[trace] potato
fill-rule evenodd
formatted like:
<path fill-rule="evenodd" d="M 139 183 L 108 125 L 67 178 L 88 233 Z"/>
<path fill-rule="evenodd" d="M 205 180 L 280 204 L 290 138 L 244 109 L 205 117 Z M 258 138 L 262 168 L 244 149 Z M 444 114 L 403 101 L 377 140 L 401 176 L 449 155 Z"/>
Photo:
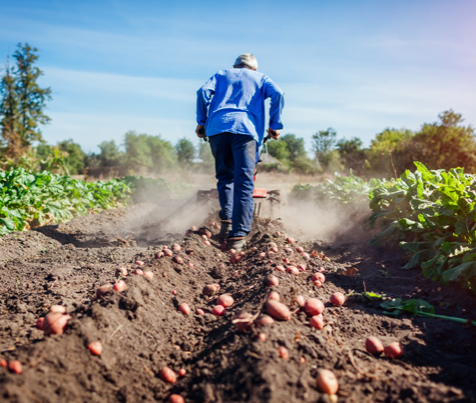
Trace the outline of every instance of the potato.
<path fill-rule="evenodd" d="M 190 228 L 191 231 L 197 231 L 197 227 L 192 225 Z"/>
<path fill-rule="evenodd" d="M 329 370 L 325 369 L 321 369 L 318 373 L 316 380 L 316 385 L 319 390 L 324 393 L 331 395 L 336 394 L 339 388 L 338 382 L 333 372 Z"/>
<path fill-rule="evenodd" d="M 179 264 L 183 264 L 183 259 L 179 256 L 174 256 L 172 260 L 177 263 Z"/>
<path fill-rule="evenodd" d="M 298 276 L 300 272 L 298 268 L 294 266 L 289 266 L 286 271 L 289 273 L 293 274 L 297 276 Z"/>
<path fill-rule="evenodd" d="M 114 291 L 121 292 L 127 289 L 127 285 L 126 284 L 123 280 L 119 280 L 114 284 L 113 289 Z"/>
<path fill-rule="evenodd" d="M 38 318 L 36 325 L 36 326 L 39 330 L 43 330 L 43 327 L 44 317 L 40 317 L 42 318 Z"/>
<path fill-rule="evenodd" d="M 285 268 L 283 266 L 279 265 L 274 268 L 277 270 L 283 272 L 285 272 Z"/>
<path fill-rule="evenodd" d="M 217 300 L 217 305 L 220 305 L 226 308 L 232 306 L 234 302 L 234 300 L 231 294 L 223 294 L 219 296 Z"/>
<path fill-rule="evenodd" d="M 301 356 L 300 359 L 300 363 L 303 364 L 307 361 L 306 360 L 304 356 Z"/>
<path fill-rule="evenodd" d="M 385 356 L 389 358 L 399 358 L 403 355 L 403 351 L 399 342 L 396 341 L 387 346 L 385 346 L 384 351 Z"/>
<path fill-rule="evenodd" d="M 210 246 L 212 244 L 207 240 L 205 240 L 204 243 L 206 246 Z"/>
<path fill-rule="evenodd" d="M 172 292 L 173 295 L 176 295 L 177 293 L 176 289 L 175 291 L 174 289 Z"/>
<path fill-rule="evenodd" d="M 7 361 L 3 358 L 0 358 L 0 367 L 7 367 L 8 365 Z"/>
<path fill-rule="evenodd" d="M 126 277 L 128 275 L 128 271 L 125 267 L 121 267 L 117 269 L 116 269 L 115 273 L 115 277 Z"/>
<path fill-rule="evenodd" d="M 17 360 L 12 360 L 8 365 L 8 367 L 9 371 L 17 374 L 21 374 L 22 372 L 22 366 L 21 362 Z"/>
<path fill-rule="evenodd" d="M 105 284 L 101 286 L 96 290 L 96 295 L 97 297 L 101 297 L 103 296 L 113 289 L 113 285 L 109 284 Z"/>
<path fill-rule="evenodd" d="M 188 265 L 192 270 L 194 267 L 194 263 L 190 262 L 189 261 Z"/>
<path fill-rule="evenodd" d="M 297 253 L 303 253 L 304 251 L 304 250 L 301 246 L 297 246 L 295 249 Z"/>
<path fill-rule="evenodd" d="M 187 303 L 183 303 L 179 305 L 179 311 L 185 315 L 189 315 L 190 311 L 190 308 L 188 304 Z"/>
<path fill-rule="evenodd" d="M 181 376 L 185 376 L 186 372 L 187 371 L 183 368 L 181 368 L 178 373 L 180 377 Z"/>
<path fill-rule="evenodd" d="M 142 275 L 145 273 L 140 269 L 136 269 L 134 272 L 135 275 Z"/>
<path fill-rule="evenodd" d="M 271 291 L 266 297 L 267 300 L 273 299 L 279 301 L 280 301 L 280 297 L 279 293 L 275 291 Z"/>
<path fill-rule="evenodd" d="M 301 256 L 302 258 L 306 260 L 310 260 L 310 255 L 308 253 L 304 252 L 303 252 Z"/>
<path fill-rule="evenodd" d="M 279 356 L 284 360 L 287 360 L 289 357 L 289 352 L 287 348 L 283 346 L 280 346 L 278 349 Z"/>
<path fill-rule="evenodd" d="M 305 299 L 304 298 L 302 295 L 297 295 L 295 298 L 296 301 L 300 307 L 304 307 L 305 303 Z"/>
<path fill-rule="evenodd" d="M 274 300 L 268 300 L 265 305 L 266 311 L 269 315 L 275 319 L 280 320 L 289 320 L 291 319 L 291 315 L 289 310 L 287 306 L 278 301 Z"/>
<path fill-rule="evenodd" d="M 159 259 L 164 256 L 164 254 L 161 250 L 161 252 L 159 252 L 156 254 L 156 258 Z"/>
<path fill-rule="evenodd" d="M 49 312 L 57 312 L 62 313 L 62 314 L 66 312 L 66 308 L 64 306 L 60 305 L 53 305 L 52 307 L 51 305 Z"/>
<path fill-rule="evenodd" d="M 321 281 L 317 280 L 315 282 L 314 280 L 314 285 L 317 287 L 321 287 L 322 285 Z"/>
<path fill-rule="evenodd" d="M 173 256 L 173 251 L 170 250 L 170 249 L 166 249 L 163 251 L 164 255 L 169 257 Z"/>
<path fill-rule="evenodd" d="M 324 322 L 322 314 L 320 314 L 318 315 L 312 316 L 309 323 L 310 326 L 316 329 L 322 329 L 324 326 Z"/>
<path fill-rule="evenodd" d="M 46 335 L 57 334 L 62 335 L 66 329 L 67 323 L 71 316 L 67 315 L 57 312 L 51 312 L 46 315 L 43 324 L 43 329 Z"/>
<path fill-rule="evenodd" d="M 273 286 L 279 286 L 279 280 L 276 276 L 272 275 L 270 275 L 266 277 L 263 282 L 264 286 L 268 287 Z"/>
<path fill-rule="evenodd" d="M 144 262 L 142 261 L 136 261 L 136 265 L 142 266 L 143 264 L 144 266 Z"/>
<path fill-rule="evenodd" d="M 212 295 L 219 291 L 221 285 L 214 283 L 212 284 L 205 285 L 202 291 L 203 294 L 206 295 Z"/>
<path fill-rule="evenodd" d="M 277 247 L 274 247 L 270 248 L 270 254 L 271 252 L 274 253 L 278 253 L 279 251 Z"/>
<path fill-rule="evenodd" d="M 154 277 L 154 273 L 151 271 L 145 271 L 144 274 L 144 276 L 150 279 L 152 279 Z"/>
<path fill-rule="evenodd" d="M 309 315 L 313 316 L 321 314 L 324 310 L 325 308 L 323 302 L 316 298 L 311 298 L 306 301 L 304 306 L 305 310 Z"/>
<path fill-rule="evenodd" d="M 213 237 L 212 236 L 212 234 L 208 229 L 204 228 L 200 228 L 199 231 L 200 234 L 204 234 L 205 235 L 209 238 Z"/>
<path fill-rule="evenodd" d="M 177 394 L 172 394 L 169 398 L 169 403 L 185 403 L 185 401 L 183 397 L 181 395 Z"/>
<path fill-rule="evenodd" d="M 197 314 L 198 315 L 203 315 L 205 313 L 204 310 L 203 310 L 199 308 L 199 310 L 198 308 L 196 312 Z"/>
<path fill-rule="evenodd" d="M 172 246 L 172 250 L 175 251 L 179 251 L 181 250 L 181 246 L 178 244 L 173 244 Z"/>
<path fill-rule="evenodd" d="M 371 336 L 366 339 L 365 344 L 366 350 L 371 354 L 376 355 L 380 355 L 384 350 L 383 344 L 381 342 L 377 337 Z"/>
<path fill-rule="evenodd" d="M 252 326 L 253 322 L 251 320 L 253 316 L 249 313 L 245 312 L 241 312 L 243 313 L 238 314 L 232 322 L 240 332 L 245 332 L 249 330 Z"/>
<path fill-rule="evenodd" d="M 89 343 L 88 346 L 87 346 L 92 355 L 99 355 L 102 353 L 103 349 L 102 345 L 100 341 L 96 341 Z"/>
<path fill-rule="evenodd" d="M 230 256 L 230 262 L 234 264 L 238 263 L 239 262 L 244 259 L 244 256 L 236 253 Z"/>
<path fill-rule="evenodd" d="M 325 282 L 325 275 L 323 273 L 319 272 L 312 274 L 312 280 L 313 282 L 318 281 L 322 282 L 321 283 L 321 284 Z"/>
<path fill-rule="evenodd" d="M 285 241 L 290 244 L 294 244 L 295 242 L 295 240 L 293 238 L 289 237 L 287 237 Z"/>
<path fill-rule="evenodd" d="M 172 384 L 176 382 L 177 377 L 174 371 L 168 367 L 165 367 L 161 369 L 159 373 L 159 377 L 164 381 L 168 383 L 172 383 Z"/>
<path fill-rule="evenodd" d="M 297 269 L 302 272 L 306 271 L 307 266 L 305 265 L 307 264 L 301 264 L 303 263 L 297 265 Z"/>
<path fill-rule="evenodd" d="M 223 316 L 225 312 L 225 307 L 224 307 L 221 305 L 216 305 L 212 310 L 212 314 L 216 316 Z"/>
<path fill-rule="evenodd" d="M 345 302 L 346 298 L 345 295 L 339 292 L 335 292 L 337 293 L 332 294 L 329 300 L 330 302 L 331 303 L 336 306 L 342 306 Z"/>
<path fill-rule="evenodd" d="M 274 319 L 270 316 L 266 315 L 262 315 L 255 322 L 257 327 L 260 327 L 265 325 L 274 323 Z"/>
<path fill-rule="evenodd" d="M 266 341 L 267 337 L 265 333 L 259 333 L 258 338 L 258 340 L 263 341 L 263 342 Z"/>

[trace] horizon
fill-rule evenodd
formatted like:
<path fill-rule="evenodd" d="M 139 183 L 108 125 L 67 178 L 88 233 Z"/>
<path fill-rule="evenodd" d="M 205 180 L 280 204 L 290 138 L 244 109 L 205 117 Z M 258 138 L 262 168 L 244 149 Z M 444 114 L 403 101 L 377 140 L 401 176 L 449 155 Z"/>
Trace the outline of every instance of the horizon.
<path fill-rule="evenodd" d="M 465 125 L 476 123 L 476 88 L 474 39 L 476 35 L 476 3 L 469 1 L 448 2 L 424 0 L 416 3 L 407 0 L 394 4 L 382 4 L 376 0 L 312 3 L 298 1 L 292 4 L 281 1 L 241 1 L 241 9 L 214 1 L 208 2 L 206 7 L 188 0 L 173 5 L 141 1 L 132 5 L 123 1 L 83 2 L 79 4 L 63 4 L 52 0 L 38 4 L 30 0 L 11 3 L 0 0 L 0 55 L 4 60 L 15 51 L 17 43 L 22 42 L 39 49 L 38 66 L 44 73 L 39 85 L 53 89 L 53 100 L 47 103 L 46 114 L 52 118 L 51 125 L 42 126 L 43 137 L 50 145 L 71 138 L 87 152 L 98 152 L 98 143 L 114 139 L 118 145 L 127 131 L 158 135 L 174 144 L 183 136 L 198 144 L 195 132 L 195 92 L 218 70 L 230 67 L 240 53 L 251 52 L 257 56 L 260 71 L 270 76 L 285 91 L 286 103 L 283 114 L 284 127 L 282 134 L 292 133 L 304 139 L 309 152 L 312 133 L 332 127 L 340 138 L 360 137 L 366 148 L 375 135 L 388 127 L 418 130 L 422 124 L 436 122 L 440 113 L 450 109 L 463 115 Z M 237 29 L 228 21 L 231 14 Z"/>

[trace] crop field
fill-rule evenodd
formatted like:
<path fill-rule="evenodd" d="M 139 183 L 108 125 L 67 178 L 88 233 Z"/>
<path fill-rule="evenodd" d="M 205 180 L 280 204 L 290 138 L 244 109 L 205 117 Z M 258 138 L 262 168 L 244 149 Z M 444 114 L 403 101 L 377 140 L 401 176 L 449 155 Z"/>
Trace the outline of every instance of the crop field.
<path fill-rule="evenodd" d="M 218 242 L 219 218 L 212 208 L 191 203 L 179 208 L 194 190 L 190 185 L 136 177 L 91 183 L 45 172 L 31 174 L 22 169 L 0 173 L 0 402 L 222 402 L 476 402 L 475 304 L 476 278 L 476 177 L 457 169 L 433 171 L 418 163 L 395 180 L 363 179 L 351 174 L 313 185 L 295 184 L 280 210 L 269 216 L 255 217 L 252 232 L 243 253 L 226 253 Z M 283 219 L 286 207 L 297 204 L 307 217 L 325 223 L 331 210 L 341 217 L 338 231 L 331 237 L 304 233 L 301 227 Z"/>

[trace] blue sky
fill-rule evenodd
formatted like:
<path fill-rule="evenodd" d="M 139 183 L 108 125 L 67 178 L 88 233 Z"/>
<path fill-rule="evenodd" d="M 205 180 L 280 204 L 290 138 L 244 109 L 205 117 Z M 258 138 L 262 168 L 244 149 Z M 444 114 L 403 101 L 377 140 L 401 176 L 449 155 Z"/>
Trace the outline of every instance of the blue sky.
<path fill-rule="evenodd" d="M 466 124 L 476 125 L 476 2 L 472 0 L 335 0 L 293 1 L 243 0 L 235 2 L 213 1 L 127 1 L 82 0 L 78 2 L 54 1 L 0 0 L 0 64 L 13 52 L 18 42 L 27 42 L 41 51 L 38 66 L 45 72 L 40 83 L 53 89 L 53 99 L 48 105 L 47 113 L 52 119 L 51 124 L 43 128 L 43 136 L 50 144 L 71 137 L 87 151 L 98 152 L 97 143 L 114 138 L 119 144 L 127 130 L 162 136 L 174 143 L 181 137 L 195 138 L 195 91 L 217 70 L 231 67 L 236 56 L 247 51 L 258 57 L 259 70 L 270 76 L 286 93 L 286 104 L 283 115 L 284 131 L 305 138 L 307 149 L 311 148 L 311 134 L 332 126 L 341 138 L 360 137 L 367 146 L 374 135 L 387 127 L 418 129 L 423 122 L 435 122 L 439 113 L 450 108 L 463 115 Z"/>

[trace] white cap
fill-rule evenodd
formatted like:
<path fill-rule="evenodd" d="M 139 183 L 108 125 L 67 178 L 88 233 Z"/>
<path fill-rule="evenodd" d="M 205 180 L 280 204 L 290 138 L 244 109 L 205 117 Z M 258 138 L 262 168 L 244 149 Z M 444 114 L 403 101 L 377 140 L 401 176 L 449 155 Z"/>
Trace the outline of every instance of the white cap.
<path fill-rule="evenodd" d="M 246 53 L 239 56 L 238 57 L 235 61 L 233 67 L 237 68 L 246 67 L 250 68 L 251 69 L 257 69 L 258 67 L 258 63 L 254 55 L 250 53 Z"/>

